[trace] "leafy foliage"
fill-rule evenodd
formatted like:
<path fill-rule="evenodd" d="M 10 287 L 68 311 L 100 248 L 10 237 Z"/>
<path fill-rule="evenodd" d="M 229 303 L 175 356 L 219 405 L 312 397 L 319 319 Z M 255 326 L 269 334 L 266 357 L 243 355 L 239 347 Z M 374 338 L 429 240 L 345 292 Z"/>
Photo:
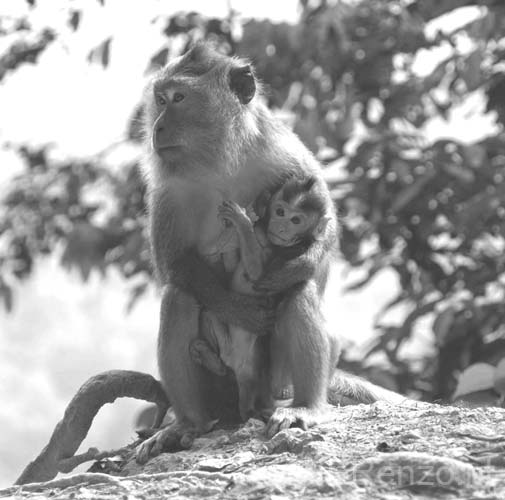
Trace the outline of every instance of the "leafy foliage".
<path fill-rule="evenodd" d="M 232 10 L 226 19 L 206 18 L 194 12 L 158 18 L 152 29 L 161 29 L 167 40 L 146 65 L 148 72 L 165 63 L 174 53 L 174 39 L 187 48 L 195 39 L 208 38 L 225 52 L 249 56 L 266 85 L 268 103 L 291 119 L 294 129 L 325 164 L 340 166 L 340 180 L 330 182 L 342 221 L 341 252 L 350 265 L 365 271 L 365 277 L 349 288 L 360 289 L 386 268 L 396 272 L 400 292 L 383 312 L 402 305 L 408 312 L 402 325 L 390 324 L 378 318 L 376 340 L 367 354 L 383 353 L 399 388 L 415 390 L 428 397 L 446 398 L 454 391 L 457 373 L 477 361 L 495 364 L 505 355 L 504 255 L 505 241 L 505 137 L 500 131 L 505 119 L 505 77 L 503 72 L 505 24 L 502 2 L 363 0 L 355 3 L 301 2 L 302 12 L 298 25 L 253 20 L 243 23 Z M 46 150 L 23 144 L 14 146 L 26 162 L 26 172 L 15 178 L 3 203 L 4 216 L 0 224 L 0 294 L 7 308 L 12 308 L 12 284 L 29 276 L 38 255 L 62 248 L 62 264 L 79 268 L 85 280 L 93 269 L 103 272 L 113 265 L 127 277 L 139 277 L 131 297 L 138 297 L 152 278 L 146 245 L 143 190 L 135 159 L 119 173 L 108 168 L 100 157 L 58 164 L 50 160 Z M 441 138 L 429 141 L 427 134 L 435 118 L 447 119 L 469 95 L 482 95 L 499 126 L 485 138 L 473 143 Z M 0 56 L 0 79 L 23 64 L 35 62 L 41 51 L 58 36 L 50 27 L 38 34 L 22 19 L 8 28 L 0 28 L 0 36 L 22 35 Z M 418 319 L 432 317 L 437 354 L 422 357 L 412 366 L 402 358 L 402 348 L 415 333 Z M 464 5 L 480 5 L 479 15 L 462 27 L 427 37 L 427 23 Z M 421 51 L 441 48 L 448 53 L 426 77 L 414 69 Z M 115 39 L 108 37 L 89 52 L 89 63 L 108 67 Z M 138 123 L 142 110 L 134 110 L 125 141 L 136 143 L 140 138 Z M 82 13 L 74 8 L 69 11 L 69 26 L 78 33 Z M 101 199 L 89 201 L 89 191 L 106 193 Z"/>

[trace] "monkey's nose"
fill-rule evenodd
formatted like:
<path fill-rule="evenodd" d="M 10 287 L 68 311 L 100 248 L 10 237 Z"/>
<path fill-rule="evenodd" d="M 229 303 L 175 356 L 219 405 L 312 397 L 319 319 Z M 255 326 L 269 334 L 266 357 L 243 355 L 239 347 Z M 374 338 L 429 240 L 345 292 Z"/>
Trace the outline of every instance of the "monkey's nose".
<path fill-rule="evenodd" d="M 168 142 L 166 139 L 166 130 L 164 126 L 165 125 L 159 125 L 158 128 L 157 126 L 153 135 L 153 145 L 154 149 L 158 149 L 164 146 Z"/>

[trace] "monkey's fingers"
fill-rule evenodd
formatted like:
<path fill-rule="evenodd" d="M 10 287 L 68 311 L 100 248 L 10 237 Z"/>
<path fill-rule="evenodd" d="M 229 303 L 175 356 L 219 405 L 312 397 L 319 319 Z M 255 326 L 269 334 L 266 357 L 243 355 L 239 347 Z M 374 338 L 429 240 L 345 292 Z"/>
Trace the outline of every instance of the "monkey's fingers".
<path fill-rule="evenodd" d="M 280 431 L 293 427 L 297 427 L 306 430 L 318 422 L 316 415 L 319 415 L 319 412 L 305 408 L 287 408 L 281 407 L 276 409 L 267 424 L 266 430 L 265 431 L 267 438 L 271 438 Z"/>
<path fill-rule="evenodd" d="M 240 219 L 240 214 L 235 211 L 232 210 L 227 208 L 219 208 L 218 211 L 218 217 L 223 220 L 227 220 L 231 222 L 235 221 Z"/>
<path fill-rule="evenodd" d="M 136 461 L 140 464 L 144 464 L 151 458 L 155 457 L 164 452 L 171 452 L 178 451 L 189 448 L 197 434 L 190 429 L 182 429 L 178 424 L 174 424 L 160 430 L 154 435 L 139 445 L 136 452 Z"/>
<path fill-rule="evenodd" d="M 218 208 L 218 213 L 230 213 L 232 214 L 237 212 L 237 211 L 234 205 L 230 202 L 228 202 L 224 201 Z"/>
<path fill-rule="evenodd" d="M 283 291 L 286 288 L 285 279 L 280 275 L 276 273 L 262 277 L 253 284 L 253 289 L 260 293 L 275 293 Z"/>
<path fill-rule="evenodd" d="M 194 432 L 188 432 L 183 434 L 183 435 L 180 439 L 180 445 L 182 449 L 190 449 L 193 444 L 196 437 L 196 433 Z"/>
<path fill-rule="evenodd" d="M 285 430 L 291 427 L 294 423 L 294 419 L 288 416 L 283 418 L 274 414 L 268 422 L 265 432 L 267 438 L 270 439 L 276 435 L 279 431 Z"/>
<path fill-rule="evenodd" d="M 273 395 L 275 399 L 284 400 L 292 399 L 294 395 L 293 385 L 288 385 L 290 386 L 283 387 L 276 391 Z"/>
<path fill-rule="evenodd" d="M 223 376 L 226 374 L 226 367 L 219 357 L 212 349 L 208 342 L 202 339 L 194 339 L 190 344 L 189 349 L 192 360 L 198 364 L 204 367 L 216 375 Z"/>
<path fill-rule="evenodd" d="M 224 212 L 219 212 L 218 214 L 218 218 L 225 226 L 226 227 L 230 227 L 234 221 L 235 220 L 233 214 L 231 214 Z"/>
<path fill-rule="evenodd" d="M 239 221 L 241 220 L 246 221 L 250 221 L 248 216 L 246 210 L 234 202 L 227 202 L 229 203 L 224 203 L 218 207 L 218 215 L 235 218 L 235 220 Z"/>
<path fill-rule="evenodd" d="M 153 451 L 154 446 L 156 441 L 156 434 L 147 439 L 138 446 L 136 450 L 136 462 L 142 465 L 143 464 L 147 463 L 150 457 L 154 457 L 155 455 Z"/>
<path fill-rule="evenodd" d="M 235 202 L 231 200 L 224 200 L 221 205 L 221 207 L 225 207 L 232 210 L 236 212 L 241 212 L 246 210 L 241 207 Z"/>

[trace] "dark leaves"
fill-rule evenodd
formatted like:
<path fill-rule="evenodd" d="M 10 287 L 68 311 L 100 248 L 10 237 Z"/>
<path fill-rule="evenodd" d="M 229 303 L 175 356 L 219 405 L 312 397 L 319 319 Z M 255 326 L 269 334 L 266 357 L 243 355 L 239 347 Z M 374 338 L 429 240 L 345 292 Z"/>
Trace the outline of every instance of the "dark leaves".
<path fill-rule="evenodd" d="M 81 17 L 81 12 L 77 10 L 71 10 L 70 13 L 70 17 L 68 23 L 75 32 L 78 28 L 80 23 Z"/>
<path fill-rule="evenodd" d="M 164 66 L 167 62 L 169 53 L 168 48 L 165 47 L 152 56 L 149 62 L 148 68 L 147 69 L 147 73 L 157 70 Z"/>
<path fill-rule="evenodd" d="M 0 82 L 8 72 L 15 70 L 24 63 L 35 63 L 40 55 L 56 37 L 55 32 L 50 29 L 45 29 L 38 33 L 32 33 L 29 35 L 24 34 L 19 38 L 14 41 L 0 57 Z"/>
<path fill-rule="evenodd" d="M 88 55 L 88 61 L 93 63 L 97 63 L 101 64 L 106 69 L 109 63 L 110 53 L 110 46 L 113 38 L 108 38 L 102 42 L 96 47 L 91 50 Z"/>

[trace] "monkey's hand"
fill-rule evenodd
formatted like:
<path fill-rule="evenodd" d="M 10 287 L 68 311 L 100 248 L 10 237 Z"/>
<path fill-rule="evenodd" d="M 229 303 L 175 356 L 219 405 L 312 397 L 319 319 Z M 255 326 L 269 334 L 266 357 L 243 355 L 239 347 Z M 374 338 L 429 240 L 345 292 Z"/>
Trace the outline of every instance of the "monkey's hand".
<path fill-rule="evenodd" d="M 301 257 L 290 260 L 286 262 L 281 259 L 274 258 L 268 263 L 262 276 L 255 282 L 253 287 L 256 291 L 264 293 L 279 293 L 288 290 L 296 285 L 312 278 L 316 271 L 316 264 L 304 256 Z"/>
<path fill-rule="evenodd" d="M 211 430 L 217 422 L 217 420 L 208 423 L 204 428 L 198 429 L 187 424 L 174 423 L 160 430 L 155 434 L 143 442 L 137 447 L 136 454 L 136 461 L 140 464 L 145 464 L 148 460 L 164 452 L 172 452 L 190 448 L 195 438 L 200 435 Z"/>
<path fill-rule="evenodd" d="M 247 213 L 246 209 L 242 208 L 236 203 L 232 201 L 225 200 L 218 208 L 218 216 L 221 220 L 229 222 L 235 226 L 246 227 L 251 227 L 252 229 L 253 224 Z"/>
<path fill-rule="evenodd" d="M 208 255 L 212 256 L 218 254 L 230 252 L 234 250 L 239 249 L 239 242 L 237 232 L 230 222 L 229 226 L 225 226 L 217 238 L 213 243 L 209 245 L 209 250 Z"/>
<path fill-rule="evenodd" d="M 193 339 L 189 346 L 190 355 L 193 361 L 202 366 L 203 366 L 213 373 L 220 376 L 224 376 L 227 371 L 226 367 L 217 354 L 213 351 L 211 346 L 206 340 L 200 339 Z"/>
<path fill-rule="evenodd" d="M 272 331 L 276 320 L 276 308 L 272 299 L 268 297 L 264 297 L 250 296 L 231 292 L 228 304 L 226 322 L 230 324 L 235 325 L 258 335 L 263 335 Z"/>
<path fill-rule="evenodd" d="M 318 408 L 296 407 L 282 407 L 276 408 L 273 414 L 268 421 L 265 431 L 267 438 L 271 439 L 274 435 L 283 430 L 293 427 L 298 427 L 306 430 L 310 427 L 320 424 L 332 421 L 335 417 L 335 412 L 330 406 L 326 405 L 325 407 Z"/>

